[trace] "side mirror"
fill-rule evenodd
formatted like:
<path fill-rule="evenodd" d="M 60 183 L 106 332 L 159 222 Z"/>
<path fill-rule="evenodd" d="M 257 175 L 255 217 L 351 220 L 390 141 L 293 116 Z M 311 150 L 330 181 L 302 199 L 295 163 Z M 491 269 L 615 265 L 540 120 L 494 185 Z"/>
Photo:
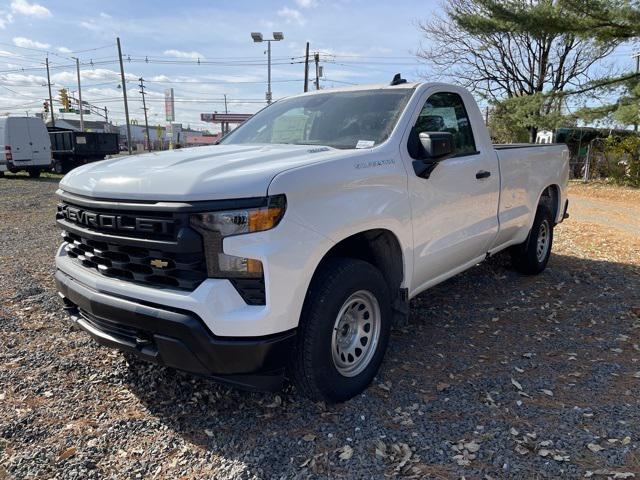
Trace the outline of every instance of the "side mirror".
<path fill-rule="evenodd" d="M 423 132 L 419 134 L 419 138 L 423 151 L 424 158 L 419 160 L 414 160 L 413 165 L 416 175 L 423 178 L 428 178 L 439 162 L 451 157 L 455 154 L 455 148 L 453 135 L 448 132 Z"/>

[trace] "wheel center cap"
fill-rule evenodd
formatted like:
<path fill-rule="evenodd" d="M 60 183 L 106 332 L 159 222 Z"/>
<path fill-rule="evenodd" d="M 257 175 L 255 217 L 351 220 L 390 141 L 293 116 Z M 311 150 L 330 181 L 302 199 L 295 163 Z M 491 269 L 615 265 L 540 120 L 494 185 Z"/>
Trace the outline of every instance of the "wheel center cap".
<path fill-rule="evenodd" d="M 344 324 L 342 328 L 341 336 L 345 337 L 349 334 L 350 328 L 351 327 L 347 324 Z"/>

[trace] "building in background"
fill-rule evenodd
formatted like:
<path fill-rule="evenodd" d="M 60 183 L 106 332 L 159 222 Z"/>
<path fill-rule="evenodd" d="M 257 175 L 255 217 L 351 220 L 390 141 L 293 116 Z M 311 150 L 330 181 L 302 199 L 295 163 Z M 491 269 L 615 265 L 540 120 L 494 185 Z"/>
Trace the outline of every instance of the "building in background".
<path fill-rule="evenodd" d="M 173 123 L 166 126 L 149 126 L 149 132 L 152 148 L 154 150 L 162 150 L 167 149 L 171 146 L 175 147 L 179 145 L 180 147 L 206 145 L 214 144 L 219 138 L 218 134 L 213 135 L 201 131 L 188 128 L 183 128 L 181 123 Z M 133 149 L 140 151 L 144 150 L 145 139 L 146 131 L 144 125 L 134 124 L 130 125 Z M 126 125 L 120 125 L 118 127 L 122 144 L 126 146 Z"/>
<path fill-rule="evenodd" d="M 222 134 L 213 134 L 191 133 L 187 133 L 185 136 L 185 143 L 184 145 L 188 147 L 195 146 L 214 145 L 220 138 Z"/>

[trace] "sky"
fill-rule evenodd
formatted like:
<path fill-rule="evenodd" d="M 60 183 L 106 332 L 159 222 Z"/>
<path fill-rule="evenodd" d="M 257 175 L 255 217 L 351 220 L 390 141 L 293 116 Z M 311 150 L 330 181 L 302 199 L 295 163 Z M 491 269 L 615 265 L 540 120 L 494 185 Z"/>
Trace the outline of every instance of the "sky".
<path fill-rule="evenodd" d="M 305 42 L 310 42 L 310 53 L 319 52 L 323 70 L 322 89 L 352 84 L 389 82 L 397 71 L 409 79 L 417 79 L 425 68 L 414 57 L 422 39 L 416 22 L 439 6 L 436 1 L 400 2 L 352 0 L 204 1 L 78 1 L 14 0 L 0 4 L 0 113 L 40 113 L 47 95 L 44 59 L 49 55 L 54 104 L 61 88 L 77 91 L 74 57 L 80 58 L 83 101 L 108 109 L 110 118 L 120 124 L 125 120 L 115 37 L 121 38 L 131 118 L 143 124 L 142 103 L 138 85 L 140 76 L 145 79 L 150 125 L 166 124 L 164 113 L 164 89 L 173 87 L 176 101 L 176 121 L 195 128 L 213 127 L 200 121 L 200 113 L 223 112 L 226 93 L 230 112 L 253 113 L 264 106 L 267 75 L 266 43 L 252 43 L 251 32 L 262 32 L 267 39 L 275 32 L 284 32 L 284 40 L 272 43 L 272 90 L 274 99 L 303 92 Z"/>
<path fill-rule="evenodd" d="M 261 32 L 269 39 L 273 32 L 284 32 L 284 40 L 272 43 L 272 90 L 274 99 L 303 92 L 305 42 L 310 42 L 310 53 L 319 52 L 323 71 L 322 88 L 365 83 L 388 83 L 397 71 L 410 81 L 429 77 L 429 70 L 414 56 L 423 40 L 417 25 L 441 9 L 439 0 L 394 1 L 382 0 L 229 0 L 225 1 L 167 0 L 142 1 L 0 0 L 0 114 L 42 112 L 44 100 L 48 97 L 44 59 L 49 56 L 54 104 L 61 87 L 74 92 L 77 88 L 74 56 L 80 59 L 83 101 L 108 109 L 110 119 L 121 125 L 125 120 L 115 37 L 121 38 L 131 119 L 141 124 L 144 120 L 138 78 L 144 77 L 150 125 L 165 125 L 164 90 L 173 87 L 176 101 L 176 121 L 192 128 L 217 130 L 200 121 L 200 113 L 224 112 L 224 94 L 231 113 L 253 113 L 264 106 L 267 74 L 266 43 L 252 43 L 251 32 Z M 632 68 L 631 53 L 623 48 L 612 57 L 617 67 Z M 75 115 L 64 114 L 68 118 L 79 118 Z M 85 118 L 98 120 L 97 115 Z"/>

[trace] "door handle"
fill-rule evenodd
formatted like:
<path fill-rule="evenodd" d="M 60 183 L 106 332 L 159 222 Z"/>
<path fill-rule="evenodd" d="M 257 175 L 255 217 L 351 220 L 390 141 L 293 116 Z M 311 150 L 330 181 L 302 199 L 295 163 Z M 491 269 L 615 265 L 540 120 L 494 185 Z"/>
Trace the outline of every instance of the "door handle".
<path fill-rule="evenodd" d="M 481 170 L 476 173 L 476 179 L 482 179 L 487 178 L 491 176 L 491 172 L 482 170 Z"/>

